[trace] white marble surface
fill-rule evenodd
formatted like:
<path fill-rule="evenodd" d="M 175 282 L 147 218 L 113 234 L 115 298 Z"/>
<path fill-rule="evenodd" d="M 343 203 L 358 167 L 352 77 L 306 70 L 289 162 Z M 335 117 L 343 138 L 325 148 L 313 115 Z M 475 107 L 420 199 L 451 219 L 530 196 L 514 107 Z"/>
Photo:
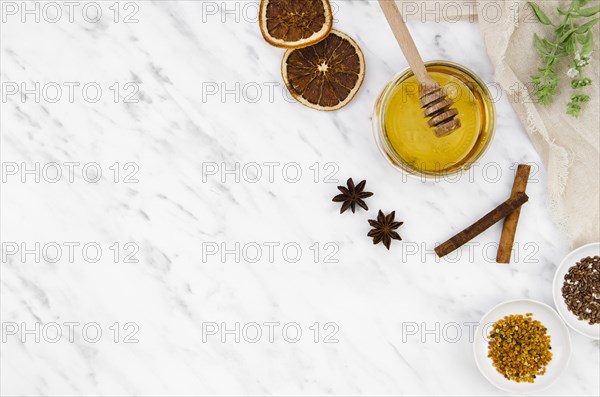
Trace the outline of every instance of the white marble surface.
<path fill-rule="evenodd" d="M 466 323 L 476 322 L 493 306 L 508 299 L 529 298 L 552 304 L 550 280 L 568 248 L 551 221 L 544 202 L 545 174 L 538 170 L 528 189 L 530 200 L 521 214 L 516 262 L 508 266 L 493 263 L 501 228 L 498 224 L 456 255 L 437 262 L 431 249 L 505 199 L 510 190 L 516 162 L 541 163 L 505 96 L 498 101 L 497 137 L 481 164 L 459 180 L 427 183 L 405 178 L 386 163 L 375 146 L 371 130 L 371 109 L 381 88 L 406 65 L 375 1 L 339 1 L 334 4 L 336 27 L 354 37 L 365 52 L 368 75 L 353 103 L 335 113 L 321 113 L 292 102 L 283 92 L 280 74 L 282 51 L 265 44 L 255 22 L 257 2 L 143 1 L 119 3 L 116 23 L 113 2 L 98 1 L 103 12 L 99 22 L 86 22 L 79 4 L 70 23 L 67 12 L 55 23 L 52 9 L 36 23 L 33 16 L 3 8 L 1 32 L 2 223 L 1 314 L 3 333 L 0 356 L 2 395 L 502 395 L 482 377 L 475 366 Z M 467 65 L 491 85 L 494 79 L 475 23 L 410 23 L 424 59 L 448 59 Z M 598 395 L 599 344 L 572 332 L 573 354 L 567 371 L 546 393 L 554 395 Z M 368 180 L 370 211 L 339 215 L 337 206 L 330 202 L 337 185 L 349 177 Z M 367 239 L 368 221 L 380 209 L 397 212 L 403 243 L 394 242 L 390 252 Z M 213 323 L 229 326 L 261 323 L 263 338 L 253 344 L 254 327 L 237 344 L 232 336 L 207 335 Z M 92 82 L 103 88 L 98 102 L 83 98 L 81 87 Z M 242 257 L 210 255 L 212 247 L 233 249 L 239 242 Z M 283 325 L 296 323 L 303 331 L 299 342 L 291 343 L 295 329 L 288 325 L 287 341 L 282 335 Z M 22 94 L 21 82 L 27 90 L 40 82 L 41 98 Z M 96 184 L 81 177 L 84 164 L 91 179 L 97 167 L 103 172 Z M 443 334 L 410 335 L 414 324 Z M 41 258 L 20 254 L 40 243 Z M 54 82 L 62 85 L 62 98 L 53 104 Z M 221 171 L 239 164 L 241 179 Z M 265 322 L 279 322 L 271 342 Z M 62 337 L 53 344 L 54 322 L 62 326 Z M 38 164 L 41 179 L 22 171 Z M 137 88 L 136 103 L 125 103 L 125 96 Z M 72 341 L 64 323 L 77 322 Z M 54 183 L 55 163 L 61 164 L 62 178 Z M 318 322 L 321 329 L 316 344 L 311 325 Z M 94 246 L 102 248 L 101 258 L 93 264 Z M 137 327 L 134 344 L 122 339 Z M 93 344 L 94 326 L 102 329 L 100 340 Z M 118 321 L 120 330 L 116 344 L 111 326 Z M 323 343 L 326 336 L 335 330 L 336 343 Z M 460 324 L 462 336 L 456 340 L 452 324 Z M 79 83 L 70 102 L 68 85 Z M 62 247 L 62 257 L 53 263 L 57 245 Z M 138 22 L 124 23 L 123 18 L 133 13 Z M 135 264 L 124 259 L 137 248 Z M 253 264 L 257 246 L 262 247 L 262 257 Z M 41 340 L 35 342 L 35 323 L 39 323 Z M 77 162 L 70 182 L 68 162 Z M 297 246 L 302 250 L 298 262 L 292 263 Z M 69 259 L 68 243 L 78 244 Z M 87 6 L 88 17 L 94 19 L 94 6 Z M 256 179 L 256 163 L 263 174 Z M 297 168 L 302 176 L 293 184 Z M 115 103 L 115 82 L 120 91 Z"/>

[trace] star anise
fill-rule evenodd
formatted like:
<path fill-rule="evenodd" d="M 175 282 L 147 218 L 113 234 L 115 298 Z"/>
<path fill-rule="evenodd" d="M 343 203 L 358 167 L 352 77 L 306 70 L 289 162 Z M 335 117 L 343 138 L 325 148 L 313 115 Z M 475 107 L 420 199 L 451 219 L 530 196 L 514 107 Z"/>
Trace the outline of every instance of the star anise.
<path fill-rule="evenodd" d="M 376 220 L 367 220 L 373 229 L 369 231 L 368 236 L 373 238 L 373 244 L 377 244 L 382 241 L 384 245 L 389 251 L 392 239 L 401 240 L 400 235 L 394 230 L 399 228 L 404 222 L 395 222 L 395 210 L 386 216 L 383 213 L 380 209 Z"/>
<path fill-rule="evenodd" d="M 366 204 L 363 199 L 373 196 L 373 193 L 363 191 L 366 184 L 365 180 L 361 181 L 358 185 L 355 186 L 352 178 L 347 179 L 347 187 L 342 186 L 338 186 L 338 189 L 343 193 L 336 196 L 331 200 L 334 202 L 343 202 L 340 212 L 341 213 L 345 212 L 349 207 L 354 214 L 356 207 L 357 204 L 365 210 L 368 210 L 368 206 Z"/>

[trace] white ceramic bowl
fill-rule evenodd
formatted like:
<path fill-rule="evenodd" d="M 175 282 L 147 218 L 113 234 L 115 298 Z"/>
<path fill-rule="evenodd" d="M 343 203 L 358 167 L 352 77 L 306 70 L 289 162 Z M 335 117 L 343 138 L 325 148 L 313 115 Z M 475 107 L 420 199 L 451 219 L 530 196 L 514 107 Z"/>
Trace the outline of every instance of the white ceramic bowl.
<path fill-rule="evenodd" d="M 557 379 L 567 366 L 571 352 L 571 342 L 569 332 L 559 315 L 549 306 L 540 302 L 525 299 L 504 302 L 490 310 L 481 320 L 475 334 L 474 345 L 475 362 L 485 378 L 498 388 L 507 392 L 521 394 L 527 394 L 539 392 L 547 388 Z M 545 374 L 536 378 L 534 383 L 520 383 L 508 380 L 496 370 L 491 359 L 488 355 L 488 335 L 494 323 L 508 315 L 520 314 L 524 315 L 532 312 L 532 318 L 539 321 L 547 328 L 547 332 L 550 337 L 553 357 L 548 366 Z"/>
<path fill-rule="evenodd" d="M 593 339 L 600 340 L 600 324 L 590 325 L 587 321 L 579 320 L 568 308 L 562 295 L 562 287 L 564 283 L 564 277 L 570 268 L 576 264 L 580 260 L 588 256 L 600 256 L 600 243 L 591 243 L 576 249 L 567 255 L 560 264 L 555 274 L 553 284 L 553 293 L 555 305 L 559 313 L 564 320 L 572 329 L 581 334 Z"/>

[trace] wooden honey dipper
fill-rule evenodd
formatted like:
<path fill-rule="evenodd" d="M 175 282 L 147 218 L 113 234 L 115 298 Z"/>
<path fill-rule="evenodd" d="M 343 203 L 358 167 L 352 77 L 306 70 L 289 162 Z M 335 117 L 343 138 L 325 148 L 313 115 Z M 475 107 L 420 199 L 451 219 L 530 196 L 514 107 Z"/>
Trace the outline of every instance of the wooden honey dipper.
<path fill-rule="evenodd" d="M 438 137 L 446 136 L 461 126 L 460 119 L 455 118 L 458 114 L 458 110 L 450 107 L 453 105 L 452 99 L 448 97 L 446 92 L 443 87 L 429 76 L 425 66 L 401 14 L 396 4 L 395 0 L 379 0 L 379 3 L 388 22 L 413 72 L 419 83 L 419 97 L 421 106 L 424 110 L 424 116 L 430 118 L 427 123 L 431 128 L 435 127 L 434 132 Z"/>

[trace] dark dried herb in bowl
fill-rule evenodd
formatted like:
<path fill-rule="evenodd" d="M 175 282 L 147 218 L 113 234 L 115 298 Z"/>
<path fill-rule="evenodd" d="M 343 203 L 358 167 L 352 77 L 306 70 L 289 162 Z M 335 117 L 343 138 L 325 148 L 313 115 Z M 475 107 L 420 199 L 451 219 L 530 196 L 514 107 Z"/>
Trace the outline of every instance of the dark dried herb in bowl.
<path fill-rule="evenodd" d="M 569 310 L 581 320 L 586 321 L 591 325 L 600 324 L 600 256 L 588 257 L 582 259 L 575 265 L 570 268 L 564 278 L 564 283 L 562 289 L 562 295 Z"/>

